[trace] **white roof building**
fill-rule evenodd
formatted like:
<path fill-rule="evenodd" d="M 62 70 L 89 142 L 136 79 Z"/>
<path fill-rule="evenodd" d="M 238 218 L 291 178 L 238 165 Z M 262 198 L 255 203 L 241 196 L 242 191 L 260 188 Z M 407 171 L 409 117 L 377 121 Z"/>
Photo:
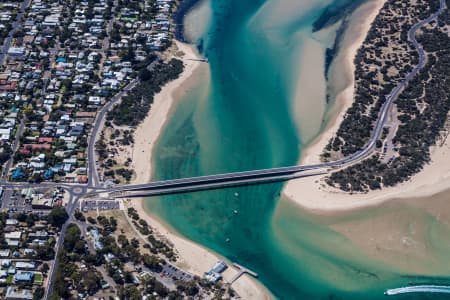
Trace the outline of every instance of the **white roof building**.
<path fill-rule="evenodd" d="M 18 231 L 14 231 L 14 232 L 5 233 L 5 235 L 4 233 L 5 239 L 12 239 L 19 240 L 21 238 L 22 232 Z"/>

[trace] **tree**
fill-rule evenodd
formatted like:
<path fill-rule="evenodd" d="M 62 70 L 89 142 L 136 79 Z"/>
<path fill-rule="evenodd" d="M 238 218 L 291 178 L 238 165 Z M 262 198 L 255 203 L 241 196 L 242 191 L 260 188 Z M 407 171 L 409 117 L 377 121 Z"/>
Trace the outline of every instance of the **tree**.
<path fill-rule="evenodd" d="M 45 243 L 45 244 L 36 248 L 35 247 L 36 253 L 36 258 L 43 260 L 50 260 L 54 259 L 55 254 L 54 249 L 54 247 L 48 243 Z"/>
<path fill-rule="evenodd" d="M 75 219 L 76 219 L 83 222 L 85 221 L 85 218 L 82 212 L 78 210 L 76 210 L 74 214 Z"/>
<path fill-rule="evenodd" d="M 134 285 L 128 285 L 124 287 L 121 287 L 118 292 L 119 297 L 122 299 L 137 300 L 142 299 L 141 293 L 139 291 Z"/>
<path fill-rule="evenodd" d="M 146 81 L 151 79 L 152 75 L 152 71 L 151 73 L 147 68 L 143 68 L 143 69 L 139 71 L 139 77 L 142 81 Z"/>
<path fill-rule="evenodd" d="M 64 244 L 64 249 L 68 252 L 73 252 L 75 247 L 76 243 L 80 241 L 81 232 L 79 228 L 76 224 L 72 223 L 68 225 L 66 233 L 63 244 Z M 83 247 L 84 249 L 84 244 Z"/>
<path fill-rule="evenodd" d="M 33 295 L 33 300 L 39 300 L 43 298 L 45 291 L 43 287 L 37 287 Z"/>
<path fill-rule="evenodd" d="M 160 259 L 157 257 L 152 255 L 144 254 L 142 257 L 143 262 L 145 266 L 152 270 L 152 271 L 159 272 L 162 270 L 162 267 L 160 263 Z"/>
<path fill-rule="evenodd" d="M 83 281 L 85 286 L 88 291 L 89 294 L 92 295 L 96 293 L 100 287 L 100 279 L 96 272 L 90 271 L 86 272 L 84 272 L 83 277 Z"/>
<path fill-rule="evenodd" d="M 16 215 L 16 217 L 17 221 L 21 222 L 25 222 L 27 217 L 28 216 L 24 213 L 20 213 Z"/>
<path fill-rule="evenodd" d="M 52 226 L 61 228 L 64 223 L 66 222 L 69 217 L 65 209 L 66 208 L 64 208 L 60 206 L 57 206 L 53 207 L 47 218 L 48 218 L 48 221 Z"/>
<path fill-rule="evenodd" d="M 49 269 L 49 267 L 47 263 L 43 263 L 42 268 L 41 266 L 41 270 L 43 273 L 47 273 Z"/>

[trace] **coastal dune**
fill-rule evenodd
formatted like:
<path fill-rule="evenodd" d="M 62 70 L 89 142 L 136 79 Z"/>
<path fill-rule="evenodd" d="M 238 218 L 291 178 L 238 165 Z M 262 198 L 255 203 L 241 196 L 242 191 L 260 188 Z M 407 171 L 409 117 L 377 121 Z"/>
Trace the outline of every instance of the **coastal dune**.
<path fill-rule="evenodd" d="M 201 58 L 192 46 L 176 41 L 175 42 L 178 49 L 176 56 L 180 55 L 185 67 L 184 71 L 179 78 L 169 83 L 162 88 L 161 92 L 156 95 L 149 114 L 136 130 L 134 137 L 135 141 L 132 152 L 132 167 L 136 175 L 133 180 L 134 184 L 150 182 L 153 172 L 152 164 L 154 147 L 169 117 L 175 103 L 190 89 L 201 72 L 209 72 L 208 64 L 197 60 Z M 145 210 L 144 205 L 145 199 L 134 199 L 126 202 L 127 207 L 134 207 L 153 229 L 159 234 L 161 238 L 173 245 L 179 257 L 177 265 L 195 275 L 201 276 L 216 262 L 223 259 L 211 251 L 204 248 L 199 245 L 176 234 L 172 229 Z M 260 284 L 248 275 L 244 275 L 232 284 L 232 288 L 244 299 L 270 299 L 274 297 Z M 231 266 L 223 274 L 225 282 L 229 282 L 238 271 Z"/>

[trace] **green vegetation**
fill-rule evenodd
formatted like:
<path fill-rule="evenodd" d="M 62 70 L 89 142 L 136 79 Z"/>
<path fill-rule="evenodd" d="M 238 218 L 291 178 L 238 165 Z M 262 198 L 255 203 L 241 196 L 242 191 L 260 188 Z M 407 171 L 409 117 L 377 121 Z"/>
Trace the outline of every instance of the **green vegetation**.
<path fill-rule="evenodd" d="M 34 275 L 34 284 L 38 285 L 42 285 L 43 283 L 43 275 L 41 273 L 37 272 L 35 272 Z"/>
<path fill-rule="evenodd" d="M 69 284 L 73 285 L 79 292 L 91 295 L 95 294 L 100 288 L 101 275 L 92 266 L 85 270 L 79 270 L 77 267 L 76 262 L 78 262 L 89 254 L 85 248 L 85 241 L 81 237 L 81 229 L 75 224 L 72 223 L 68 225 L 62 249 L 58 253 L 59 262 L 56 270 L 55 277 L 54 290 L 53 288 L 51 299 L 68 299 L 72 296 L 70 290 L 67 288 Z"/>
<path fill-rule="evenodd" d="M 355 60 L 355 73 L 356 85 L 354 102 L 347 112 L 335 137 L 330 140 L 323 157 L 327 159 L 334 156 L 347 156 L 360 150 L 368 141 L 374 125 L 378 117 L 379 112 L 388 95 L 395 86 L 397 81 L 405 77 L 406 75 L 418 61 L 418 55 L 408 42 L 407 34 L 412 25 L 427 17 L 439 8 L 439 0 L 435 0 L 424 3 L 419 2 L 406 8 L 402 7 L 401 3 L 392 0 L 387 1 L 372 25 L 363 45 L 358 51 Z M 399 31 L 401 39 L 397 37 Z M 402 14 L 397 12 L 402 9 Z"/>
<path fill-rule="evenodd" d="M 422 44 L 427 54 L 427 63 L 420 73 L 412 80 L 396 101 L 399 125 L 398 129 L 392 141 L 395 147 L 396 154 L 387 162 L 382 162 L 380 155 L 376 155 L 357 164 L 332 174 L 327 180 L 328 184 L 346 191 L 364 192 L 372 189 L 379 189 L 385 186 L 393 186 L 408 179 L 423 168 L 424 164 L 430 162 L 430 146 L 436 145 L 437 140 L 443 135 L 443 129 L 448 117 L 450 106 L 450 38 L 445 29 L 450 23 L 450 14 L 448 10 L 439 19 L 439 26 L 423 29 L 417 37 L 419 43 Z M 351 153 L 357 147 L 355 143 L 349 142 L 354 146 L 344 148 Z M 342 150 L 344 145 L 340 144 Z"/>
<path fill-rule="evenodd" d="M 45 291 L 43 287 L 37 287 L 33 294 L 33 300 L 39 300 L 43 298 L 45 293 Z"/>
<path fill-rule="evenodd" d="M 141 71 L 141 82 L 126 96 L 122 98 L 120 104 L 116 105 L 110 113 L 108 113 L 107 120 L 112 121 L 119 126 L 126 125 L 134 127 L 138 125 L 147 115 L 151 105 L 153 102 L 154 95 L 160 91 L 162 86 L 168 82 L 177 78 L 183 70 L 183 64 L 181 60 L 173 59 L 166 63 L 159 62 L 153 66 L 151 71 Z"/>
<path fill-rule="evenodd" d="M 64 207 L 58 206 L 54 206 L 48 216 L 48 221 L 52 226 L 61 228 L 64 223 L 66 222 L 69 217 Z"/>
<path fill-rule="evenodd" d="M 171 261 L 176 261 L 177 258 L 172 246 L 158 238 L 156 238 L 153 232 L 145 220 L 142 220 L 137 212 L 134 208 L 128 208 L 128 216 L 132 218 L 133 225 L 135 226 L 142 235 L 146 235 L 149 243 L 145 247 L 149 249 L 151 253 L 156 255 L 161 254 Z"/>

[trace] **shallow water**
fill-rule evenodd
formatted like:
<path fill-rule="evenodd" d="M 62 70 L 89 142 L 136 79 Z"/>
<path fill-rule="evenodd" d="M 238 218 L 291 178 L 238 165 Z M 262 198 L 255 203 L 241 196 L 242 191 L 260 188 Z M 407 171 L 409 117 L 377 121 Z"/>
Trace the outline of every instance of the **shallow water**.
<path fill-rule="evenodd" d="M 312 33 L 312 24 L 334 5 L 341 7 L 355 2 L 347 0 L 267 0 L 211 0 L 209 13 L 211 19 L 209 29 L 197 41 L 210 64 L 210 78 L 200 78 L 177 105 L 155 149 L 155 179 L 166 179 L 269 167 L 293 165 L 297 162 L 303 145 L 319 133 L 326 109 L 325 49 L 334 45 L 334 32 L 324 34 Z M 328 220 L 309 215 L 279 196 L 283 184 L 268 184 L 147 199 L 147 207 L 185 236 L 259 273 L 261 282 L 277 297 L 284 299 L 384 299 L 383 291 L 388 288 L 393 288 L 424 279 L 403 276 L 399 269 L 379 259 L 370 257 L 346 236 L 333 229 Z M 423 295 L 394 296 L 400 299 L 428 299 Z M 370 219 L 370 212 L 362 218 Z"/>

